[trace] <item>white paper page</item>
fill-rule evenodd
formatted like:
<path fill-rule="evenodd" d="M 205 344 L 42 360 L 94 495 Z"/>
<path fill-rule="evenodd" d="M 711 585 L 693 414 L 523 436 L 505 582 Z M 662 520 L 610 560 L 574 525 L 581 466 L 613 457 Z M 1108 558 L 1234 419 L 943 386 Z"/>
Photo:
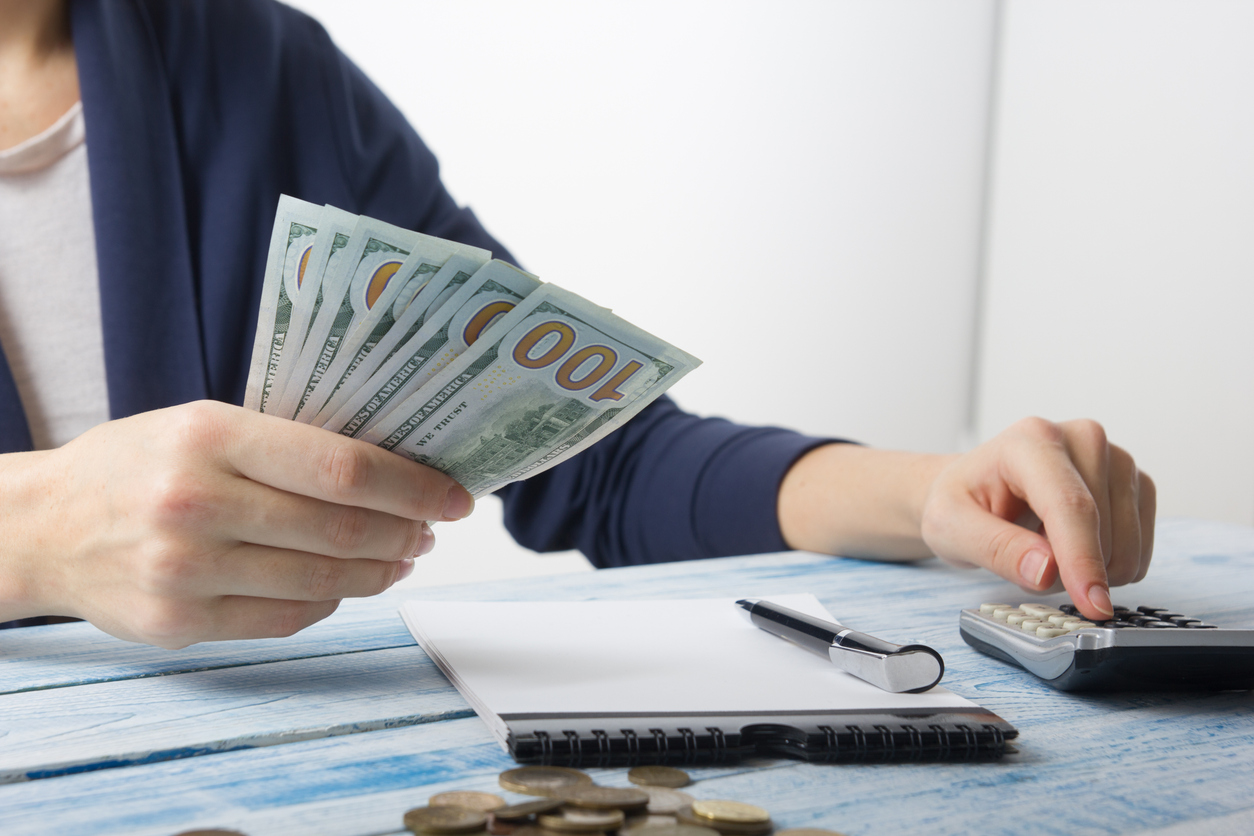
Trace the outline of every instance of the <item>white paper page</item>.
<path fill-rule="evenodd" d="M 978 708 L 940 686 L 919 695 L 885 692 L 834 667 L 829 661 L 753 626 L 730 598 L 724 599 L 555 602 L 407 602 L 400 611 L 412 634 L 498 735 L 503 734 L 500 714 L 626 712 L 736 712 L 917 709 L 922 708 Z M 812 594 L 768 596 L 770 601 L 825 619 L 833 618 Z"/>

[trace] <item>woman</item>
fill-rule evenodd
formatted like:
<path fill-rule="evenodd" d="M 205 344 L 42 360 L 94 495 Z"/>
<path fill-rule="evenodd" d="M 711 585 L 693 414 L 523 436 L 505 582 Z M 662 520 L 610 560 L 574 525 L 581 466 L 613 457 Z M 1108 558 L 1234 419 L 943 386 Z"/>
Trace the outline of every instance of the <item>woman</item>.
<path fill-rule="evenodd" d="M 0 162 L 0 336 L 7 362 L 0 365 L 0 620 L 56 615 L 85 618 L 116 636 L 175 648 L 201 640 L 287 635 L 331 613 L 341 598 L 378 593 L 406 575 L 435 542 L 427 520 L 457 520 L 471 512 L 472 498 L 448 477 L 360 442 L 239 408 L 248 366 L 268 233 L 280 192 L 510 255 L 441 186 L 434 158 L 393 106 L 334 46 L 316 22 L 267 0 L 173 4 L 154 0 L 0 0 Z M 522 544 L 539 550 L 578 547 L 600 566 L 796 548 L 889 560 L 941 557 L 990 569 L 1027 589 L 1042 590 L 1061 580 L 1084 615 L 1099 619 L 1111 613 L 1108 586 L 1142 578 L 1152 553 L 1154 485 L 1093 421 L 1054 424 L 1030 418 L 963 457 L 895 453 L 688 415 L 663 398 L 609 438 L 562 466 L 502 490 L 507 524 Z"/>

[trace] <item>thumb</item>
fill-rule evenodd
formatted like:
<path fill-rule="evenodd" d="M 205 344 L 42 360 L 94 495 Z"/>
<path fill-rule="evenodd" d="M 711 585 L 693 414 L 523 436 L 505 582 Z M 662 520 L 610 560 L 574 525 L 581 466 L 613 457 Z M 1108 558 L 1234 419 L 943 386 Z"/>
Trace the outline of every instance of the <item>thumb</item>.
<path fill-rule="evenodd" d="M 925 535 L 928 546 L 942 559 L 977 564 L 1022 587 L 1040 592 L 1047 590 L 1054 584 L 1057 577 L 1057 565 L 1049 541 L 1040 534 L 997 516 L 974 501 L 951 502 L 945 511 L 938 515 L 945 522 L 931 525 Z"/>

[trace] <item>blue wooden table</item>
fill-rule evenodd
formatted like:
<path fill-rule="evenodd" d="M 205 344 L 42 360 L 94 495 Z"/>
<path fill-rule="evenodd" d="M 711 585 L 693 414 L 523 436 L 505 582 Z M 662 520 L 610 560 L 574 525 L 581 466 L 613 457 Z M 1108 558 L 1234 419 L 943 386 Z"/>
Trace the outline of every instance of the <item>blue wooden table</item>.
<path fill-rule="evenodd" d="M 82 623 L 0 633 L 0 834 L 116 834 L 165 836 L 197 826 L 233 827 L 248 834 L 397 834 L 403 812 L 445 789 L 500 791 L 496 775 L 514 764 L 408 634 L 397 613 L 400 592 L 345 603 L 335 616 L 289 639 L 209 644 L 172 652 L 117 641 Z M 849 834 L 1254 833 L 1254 696 L 1250 692 L 1087 696 L 1059 693 L 966 647 L 957 633 L 958 610 L 981 602 L 1029 600 L 1017 588 L 982 573 L 953 569 L 933 561 L 905 567 L 792 553 L 611 570 L 588 574 L 410 591 L 417 598 L 460 600 L 497 600 L 736 596 L 811 591 L 850 626 L 900 641 L 919 640 L 940 649 L 947 661 L 946 686 L 994 711 L 1020 729 L 1019 753 L 997 763 L 826 765 L 771 760 L 693 769 L 695 797 L 748 800 L 770 809 L 779 827 L 827 827 Z M 1143 584 L 1115 592 L 1116 603 L 1157 603 L 1229 626 L 1254 627 L 1254 529 L 1169 520 L 1160 525 L 1153 568 Z M 628 786 L 624 769 L 591 770 L 604 785 Z"/>

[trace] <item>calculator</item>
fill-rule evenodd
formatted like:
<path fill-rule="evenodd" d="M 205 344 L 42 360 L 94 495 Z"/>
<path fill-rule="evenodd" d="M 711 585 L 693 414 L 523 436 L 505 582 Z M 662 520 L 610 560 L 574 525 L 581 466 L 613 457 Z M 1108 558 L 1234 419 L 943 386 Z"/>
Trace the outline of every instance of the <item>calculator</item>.
<path fill-rule="evenodd" d="M 1158 606 L 1114 607 L 1115 618 L 1105 621 L 1087 621 L 1073 605 L 984 603 L 977 609 L 962 609 L 959 622 L 962 639 L 981 652 L 1028 670 L 1047 684 L 1065 691 L 1166 690 L 1221 690 L 1254 688 L 1254 629 L 1228 628 Z"/>

